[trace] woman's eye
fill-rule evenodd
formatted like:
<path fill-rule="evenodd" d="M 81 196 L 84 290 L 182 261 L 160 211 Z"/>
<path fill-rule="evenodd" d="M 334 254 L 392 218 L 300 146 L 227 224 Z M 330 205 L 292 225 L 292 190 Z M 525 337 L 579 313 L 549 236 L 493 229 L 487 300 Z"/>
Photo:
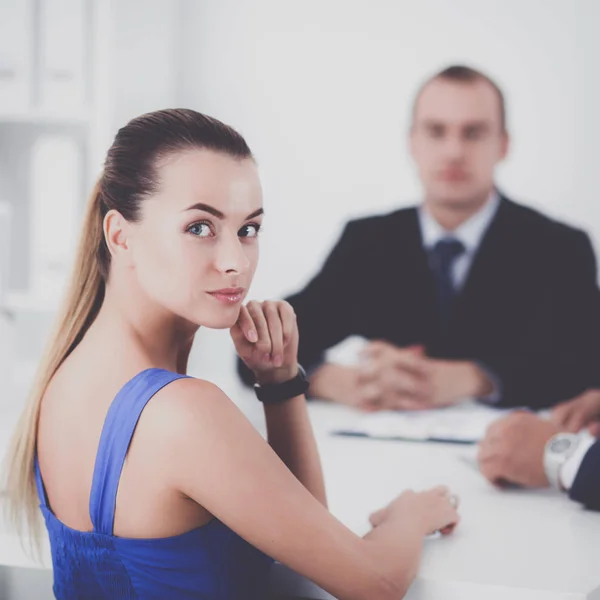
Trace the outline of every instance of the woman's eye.
<path fill-rule="evenodd" d="M 239 233 L 240 237 L 257 237 L 260 230 L 260 225 L 256 224 L 248 224 L 240 229 Z"/>
<path fill-rule="evenodd" d="M 198 237 L 208 237 L 211 235 L 211 231 L 210 226 L 206 223 L 195 223 L 188 228 L 188 232 Z"/>

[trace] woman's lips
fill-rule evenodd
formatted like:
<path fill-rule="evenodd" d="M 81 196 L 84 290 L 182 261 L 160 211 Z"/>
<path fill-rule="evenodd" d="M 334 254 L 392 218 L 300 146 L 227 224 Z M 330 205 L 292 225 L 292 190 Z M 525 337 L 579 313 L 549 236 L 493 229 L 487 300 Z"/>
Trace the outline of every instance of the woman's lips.
<path fill-rule="evenodd" d="M 229 288 L 208 292 L 208 294 L 219 301 L 228 304 L 237 304 L 243 300 L 245 290 L 242 288 Z"/>

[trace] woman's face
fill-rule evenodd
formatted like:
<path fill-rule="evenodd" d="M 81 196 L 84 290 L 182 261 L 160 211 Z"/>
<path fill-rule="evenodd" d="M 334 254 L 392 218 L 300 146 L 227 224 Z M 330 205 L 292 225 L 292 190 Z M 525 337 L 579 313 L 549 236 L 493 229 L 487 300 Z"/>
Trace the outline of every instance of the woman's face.
<path fill-rule="evenodd" d="M 235 323 L 256 269 L 258 258 L 258 234 L 262 219 L 262 192 L 255 162 L 251 158 L 240 159 L 208 150 L 192 150 L 169 156 L 158 166 L 159 192 L 143 201 L 141 220 L 132 225 L 129 244 L 132 270 L 141 288 L 149 298 L 173 313 L 195 324 L 212 328 L 229 328 Z"/>

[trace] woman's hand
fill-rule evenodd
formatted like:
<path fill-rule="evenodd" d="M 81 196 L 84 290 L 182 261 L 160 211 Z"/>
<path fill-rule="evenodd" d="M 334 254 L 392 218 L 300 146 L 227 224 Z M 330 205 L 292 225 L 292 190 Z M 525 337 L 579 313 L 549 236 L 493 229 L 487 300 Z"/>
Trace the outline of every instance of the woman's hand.
<path fill-rule="evenodd" d="M 446 486 L 440 486 L 423 492 L 405 491 L 395 499 L 387 506 L 371 515 L 370 522 L 373 527 L 377 527 L 385 523 L 391 524 L 395 522 L 402 527 L 409 524 L 418 526 L 420 531 L 423 536 L 439 531 L 445 535 L 450 534 L 459 522 L 459 516 L 457 511 L 458 497 L 450 493 Z"/>
<path fill-rule="evenodd" d="M 246 365 L 254 372 L 257 382 L 261 384 L 280 383 L 293 379 L 298 374 L 298 330 L 295 313 L 290 304 L 284 301 L 267 301 L 263 302 L 251 301 L 241 308 L 238 320 L 230 330 L 237 352 Z"/>

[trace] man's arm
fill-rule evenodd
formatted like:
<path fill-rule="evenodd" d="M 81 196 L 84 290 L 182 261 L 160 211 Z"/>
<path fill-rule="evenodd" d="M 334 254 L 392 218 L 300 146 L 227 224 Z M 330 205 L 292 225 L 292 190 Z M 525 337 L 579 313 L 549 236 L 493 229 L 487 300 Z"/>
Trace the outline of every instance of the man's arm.
<path fill-rule="evenodd" d="M 596 441 L 586 452 L 576 473 L 573 483 L 570 488 L 569 493 L 570 498 L 581 503 L 587 508 L 593 510 L 600 510 L 600 441 Z M 565 468 L 569 465 L 565 464 L 563 468 L 563 474 Z"/>
<path fill-rule="evenodd" d="M 547 407 L 579 394 L 588 388 L 598 387 L 600 376 L 600 291 L 596 282 L 596 259 L 588 236 L 582 232 L 569 232 L 569 236 L 557 247 L 554 255 L 549 257 L 554 273 L 554 282 L 551 289 L 531 318 L 522 341 L 511 355 L 482 357 L 482 362 L 496 375 L 501 386 L 502 394 L 497 406 L 528 406 L 534 408 Z"/>
<path fill-rule="evenodd" d="M 353 333 L 352 326 L 353 299 L 352 294 L 352 280 L 356 276 L 361 247 L 360 221 L 355 221 L 347 224 L 341 237 L 331 252 L 320 271 L 303 290 L 287 299 L 296 313 L 300 336 L 299 361 L 309 373 L 322 364 L 324 352 Z M 238 363 L 238 372 L 243 381 L 248 385 L 254 384 L 254 377 L 240 360 Z"/>
<path fill-rule="evenodd" d="M 547 444 L 560 431 L 555 424 L 526 411 L 515 411 L 507 416 L 498 420 L 489 427 L 485 437 L 479 444 L 478 461 L 481 472 L 491 482 L 502 487 L 509 483 L 530 487 L 548 487 L 552 478 L 545 470 L 545 455 Z M 568 491 L 570 498 L 593 510 L 600 510 L 600 442 L 582 436 L 575 451 L 560 468 L 559 479 L 562 488 Z"/>

